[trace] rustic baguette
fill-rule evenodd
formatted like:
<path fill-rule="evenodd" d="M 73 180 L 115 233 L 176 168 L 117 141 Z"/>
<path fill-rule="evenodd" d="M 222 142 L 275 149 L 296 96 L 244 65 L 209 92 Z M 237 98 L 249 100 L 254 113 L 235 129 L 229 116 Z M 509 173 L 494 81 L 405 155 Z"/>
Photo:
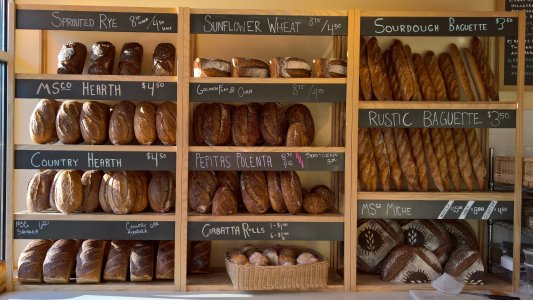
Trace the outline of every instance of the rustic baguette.
<path fill-rule="evenodd" d="M 402 188 L 402 172 L 395 143 L 394 133 L 392 128 L 382 128 L 381 131 L 382 131 L 385 144 L 386 151 L 389 159 L 390 171 L 396 191 L 400 191 Z"/>
<path fill-rule="evenodd" d="M 422 140 L 423 140 L 424 151 L 427 158 L 428 165 L 434 182 L 439 191 L 445 191 L 443 182 L 439 168 L 438 163 L 431 139 L 430 130 L 427 128 L 422 128 L 421 131 Z"/>
<path fill-rule="evenodd" d="M 384 139 L 382 132 L 379 128 L 370 128 L 369 131 L 375 159 L 379 173 L 379 176 L 381 183 L 383 191 L 390 191 L 390 166 L 388 156 L 386 150 Z"/>
<path fill-rule="evenodd" d="M 473 183 L 472 178 L 473 174 L 472 165 L 470 160 L 468 147 L 465 134 L 463 128 L 453 128 L 453 133 L 454 143 L 458 159 L 458 163 L 462 178 L 465 185 L 469 191 L 473 191 Z"/>
<path fill-rule="evenodd" d="M 436 100 L 436 93 L 437 93 L 428 73 L 428 71 L 422 58 L 419 54 L 415 53 L 412 57 L 413 58 L 413 62 L 420 87 L 421 92 L 424 100 L 428 101 L 429 100 Z"/>
<path fill-rule="evenodd" d="M 421 190 L 425 192 L 429 190 L 429 180 L 428 171 L 426 166 L 424 148 L 421 133 L 421 129 L 417 128 L 409 128 L 408 133 L 411 147 L 412 155 L 413 156 L 417 171 L 418 180 Z"/>
<path fill-rule="evenodd" d="M 383 58 L 376 38 L 372 37 L 367 43 L 367 56 L 370 73 L 371 82 L 373 93 L 377 100 L 388 100 L 392 99 L 392 93 L 389 82 L 386 75 L 386 70 L 383 69 Z"/>
<path fill-rule="evenodd" d="M 437 59 L 433 51 L 428 51 L 424 56 L 424 61 L 429 75 L 437 94 L 435 99 L 440 101 L 447 100 L 446 90 L 443 78 L 440 70 L 438 64 Z"/>
<path fill-rule="evenodd" d="M 444 139 L 441 133 L 438 128 L 431 128 L 430 131 L 433 148 L 438 164 L 439 169 L 445 191 L 451 191 L 450 180 L 448 173 L 448 168 L 446 154 L 446 150 L 444 144 Z"/>
<path fill-rule="evenodd" d="M 444 81 L 447 96 L 448 100 L 456 101 L 460 100 L 460 96 L 459 87 L 457 81 L 457 76 L 453 64 L 451 57 L 448 53 L 441 53 L 438 58 L 438 62 L 440 70 L 441 70 Z"/>
<path fill-rule="evenodd" d="M 455 149 L 453 137 L 453 133 L 451 128 L 443 128 L 438 130 L 440 130 L 444 140 L 445 149 L 448 169 L 450 177 L 456 191 L 460 191 L 460 173 L 458 163 L 457 154 Z"/>
<path fill-rule="evenodd" d="M 495 101 L 499 101 L 498 86 L 493 72 L 490 67 L 489 61 L 486 55 L 480 40 L 478 37 L 473 37 L 471 41 L 471 47 L 472 55 L 474 56 L 486 89 L 491 100 Z"/>
<path fill-rule="evenodd" d="M 396 147 L 400 161 L 403 173 L 412 189 L 416 191 L 422 191 L 418 180 L 417 174 L 417 170 L 412 153 L 408 135 L 404 128 L 394 128 L 393 130 Z"/>
<path fill-rule="evenodd" d="M 360 61 L 359 76 L 359 80 L 360 90 L 363 96 L 361 100 L 372 100 L 372 87 L 370 71 L 367 56 L 367 51 L 366 40 L 361 35 L 360 40 Z"/>
<path fill-rule="evenodd" d="M 483 82 L 483 79 L 480 72 L 474 57 L 469 49 L 463 48 L 462 50 L 466 60 L 468 68 L 476 89 L 478 96 L 478 101 L 487 101 L 488 97 L 486 88 Z"/>
<path fill-rule="evenodd" d="M 400 90 L 401 100 L 408 101 L 412 99 L 413 93 L 413 83 L 408 63 L 404 52 L 403 45 L 400 40 L 395 40 L 390 50 L 393 63 L 398 79 L 400 86 Z"/>
<path fill-rule="evenodd" d="M 370 137 L 369 130 L 364 128 L 360 128 L 358 134 L 359 147 L 358 150 L 358 161 L 359 177 L 363 186 L 362 190 L 369 191 L 376 191 L 377 187 L 377 168 L 372 147 L 372 143 Z"/>
<path fill-rule="evenodd" d="M 481 151 L 479 141 L 477 137 L 476 130 L 473 128 L 466 128 L 464 129 L 466 136 L 470 159 L 474 173 L 478 186 L 480 190 L 486 190 L 487 186 L 487 170 Z"/>
<path fill-rule="evenodd" d="M 469 78 L 459 50 L 456 45 L 452 43 L 449 47 L 449 54 L 452 61 L 456 73 L 459 80 L 461 90 L 462 90 L 465 95 L 466 99 L 470 101 L 475 101 L 475 96 L 471 86 Z"/>

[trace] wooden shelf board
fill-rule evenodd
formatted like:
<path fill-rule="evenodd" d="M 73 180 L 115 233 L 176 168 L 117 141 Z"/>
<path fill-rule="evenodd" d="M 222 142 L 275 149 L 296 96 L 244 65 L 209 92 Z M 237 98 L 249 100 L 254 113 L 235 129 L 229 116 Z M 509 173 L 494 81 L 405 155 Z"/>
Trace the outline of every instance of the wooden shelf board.
<path fill-rule="evenodd" d="M 176 146 L 150 145 L 108 145 L 110 144 L 102 145 L 90 145 L 84 144 L 66 145 L 59 143 L 55 144 L 37 144 L 31 145 L 27 144 L 19 145 L 15 145 L 15 150 L 31 150 L 64 151 L 106 151 L 129 152 L 176 152 Z"/>
<path fill-rule="evenodd" d="M 517 109 L 517 104 L 515 101 L 485 102 L 478 102 L 456 101 L 359 101 L 358 103 L 359 109 L 469 109 L 467 110 L 476 109 L 493 109 L 497 110 L 506 109 L 513 110 Z"/>
<path fill-rule="evenodd" d="M 344 215 L 337 213 L 329 213 L 316 215 L 304 214 L 294 215 L 287 213 L 252 214 L 246 213 L 240 213 L 235 215 L 225 216 L 215 216 L 208 214 L 201 214 L 193 212 L 190 212 L 188 216 L 188 221 L 191 222 L 264 222 L 335 222 L 344 222 Z"/>
<path fill-rule="evenodd" d="M 233 284 L 232 286 L 231 280 L 225 269 L 214 269 L 208 274 L 187 274 L 187 291 L 234 291 Z M 330 271 L 328 278 L 328 282 L 327 286 L 322 290 L 344 290 L 344 286 L 342 278 L 339 275 L 332 271 Z"/>
<path fill-rule="evenodd" d="M 56 211 L 48 210 L 47 211 L 36 213 L 25 211 L 14 213 L 14 220 L 19 220 L 23 221 L 34 220 L 63 221 L 164 221 L 162 222 L 171 221 L 169 222 L 175 221 L 175 215 L 173 212 L 164 214 L 152 212 L 141 213 L 137 214 L 117 215 L 110 213 L 99 212 L 95 213 L 83 213 L 63 214 Z"/>
<path fill-rule="evenodd" d="M 189 152 L 301 152 L 325 152 L 345 153 L 345 147 L 281 147 L 263 146 L 249 147 L 227 146 L 188 146 Z"/>
<path fill-rule="evenodd" d="M 140 282 L 125 282 L 121 283 L 113 282 L 105 282 L 98 284 L 78 284 L 73 280 L 68 284 L 48 284 L 44 283 L 40 284 L 21 284 L 15 279 L 13 287 L 15 291 L 89 291 L 155 291 L 153 290 L 162 291 L 174 291 L 176 288 L 173 281 L 162 281 Z"/>
<path fill-rule="evenodd" d="M 247 78 L 225 77 L 206 77 L 202 78 L 190 77 L 190 83 L 208 83 L 245 84 L 249 83 L 252 84 L 346 84 L 347 81 L 346 78 Z"/>
<path fill-rule="evenodd" d="M 425 11 L 421 12 L 409 11 L 361 11 L 361 17 L 372 17 L 376 16 L 397 17 L 518 17 L 518 12 L 496 11 L 492 12 L 472 11 L 467 12 L 463 11 L 437 11 Z"/>
<path fill-rule="evenodd" d="M 479 201 L 514 201 L 514 192 L 357 192 L 357 200 L 410 200 L 433 201 L 446 201 L 451 200 L 468 201 L 472 200 Z"/>
<path fill-rule="evenodd" d="M 69 81 L 67 80 L 75 81 L 73 80 L 81 81 L 85 80 L 92 81 L 126 81 L 141 82 L 145 81 L 150 82 L 177 82 L 177 76 L 163 76 L 141 75 L 100 75 L 78 74 L 44 74 L 22 73 L 18 73 L 14 76 L 16 80 L 23 79 L 48 80 L 58 80 Z"/>
<path fill-rule="evenodd" d="M 379 277 L 379 275 L 374 275 L 358 273 L 356 281 L 357 283 L 356 291 L 398 291 L 421 290 L 434 290 L 430 283 L 426 284 L 399 284 L 382 281 Z M 465 290 L 484 290 L 499 291 L 503 292 L 512 291 L 512 287 L 511 284 L 490 274 L 486 274 L 485 283 L 484 285 L 465 285 Z"/>

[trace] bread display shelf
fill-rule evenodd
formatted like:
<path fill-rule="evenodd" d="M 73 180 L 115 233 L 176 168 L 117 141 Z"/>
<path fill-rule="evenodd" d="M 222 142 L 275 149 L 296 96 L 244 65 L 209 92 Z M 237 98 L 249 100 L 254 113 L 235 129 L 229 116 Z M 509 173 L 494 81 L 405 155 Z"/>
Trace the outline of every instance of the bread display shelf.
<path fill-rule="evenodd" d="M 189 99 L 193 102 L 233 102 L 237 101 L 242 102 L 346 102 L 346 78 L 265 78 L 261 79 L 255 78 L 227 78 L 219 77 L 217 78 L 190 78 Z"/>
<path fill-rule="evenodd" d="M 157 101 L 177 101 L 177 77 L 173 76 L 151 76 L 141 75 L 137 76 L 107 75 L 38 74 L 17 74 L 15 80 L 15 98 L 38 98 L 108 100 Z"/>
<path fill-rule="evenodd" d="M 135 214 L 119 215 L 101 212 L 93 213 L 80 213 L 64 214 L 52 210 L 36 213 L 27 211 L 23 211 L 15 213 L 13 218 L 17 221 L 95 221 L 144 221 L 148 222 L 153 221 L 174 222 L 175 218 L 175 213 L 166 213 L 164 214 L 152 212 L 147 212 Z"/>
<path fill-rule="evenodd" d="M 186 291 L 235 291 L 232 284 L 231 280 L 225 269 L 214 269 L 208 274 L 192 274 L 188 275 L 187 280 Z M 345 290 L 342 278 L 337 274 L 333 271 L 330 270 L 328 277 L 328 282 L 325 290 Z"/>
<path fill-rule="evenodd" d="M 262 214 L 239 213 L 235 215 L 221 216 L 216 216 L 209 214 L 202 214 L 194 212 L 189 212 L 188 219 L 189 222 L 315 222 L 319 223 L 332 222 L 344 222 L 344 216 L 339 213 L 328 213 L 313 215 L 307 214 L 303 214 L 275 213 Z"/>
<path fill-rule="evenodd" d="M 466 201 L 470 200 L 483 201 L 507 201 L 511 202 L 514 201 L 514 196 L 513 192 L 357 192 L 357 200 L 383 200 L 381 199 L 395 200 L 432 201 L 442 201 L 455 200 Z"/>

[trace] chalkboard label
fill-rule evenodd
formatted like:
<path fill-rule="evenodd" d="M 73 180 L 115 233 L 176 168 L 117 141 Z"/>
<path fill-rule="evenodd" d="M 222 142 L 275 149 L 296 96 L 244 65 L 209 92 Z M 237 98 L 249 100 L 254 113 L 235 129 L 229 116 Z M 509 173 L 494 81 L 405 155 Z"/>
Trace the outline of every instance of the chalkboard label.
<path fill-rule="evenodd" d="M 147 152 L 137 151 L 133 152 L 119 151 L 65 151 L 43 150 L 15 150 L 15 169 L 67 169 L 90 170 L 163 170 L 174 171 L 176 167 L 176 152 Z"/>
<path fill-rule="evenodd" d="M 361 109 L 359 115 L 359 127 L 362 128 L 515 128 L 516 124 L 516 110 L 472 110 L 445 109 L 425 110 L 391 109 Z"/>
<path fill-rule="evenodd" d="M 366 36 L 517 36 L 518 18 L 496 17 L 384 17 L 361 17 L 361 35 Z"/>
<path fill-rule="evenodd" d="M 14 233 L 15 239 L 88 239 L 111 240 L 174 240 L 175 225 L 174 222 L 162 221 L 73 221 L 25 220 L 16 220 L 14 226 Z"/>
<path fill-rule="evenodd" d="M 525 10 L 526 15 L 525 62 L 525 85 L 529 86 L 533 86 L 533 0 L 505 0 L 505 11 L 514 11 Z M 518 42 L 516 35 L 510 35 L 505 38 L 504 69 L 504 85 L 516 85 L 516 80 L 518 68 L 517 60 Z"/>
<path fill-rule="evenodd" d="M 344 230 L 342 222 L 329 223 L 289 222 L 188 222 L 188 239 L 191 240 L 307 240 L 330 241 L 342 241 L 344 238 Z"/>
<path fill-rule="evenodd" d="M 196 34 L 242 34 L 265 35 L 347 35 L 348 29 L 348 20 L 347 16 L 299 16 L 277 15 L 242 15 L 220 14 L 192 14 L 190 17 L 191 21 L 190 28 L 191 33 Z"/>
<path fill-rule="evenodd" d="M 228 170 L 249 171 L 253 170 L 258 171 L 344 171 L 344 153 L 336 152 L 255 152 L 189 152 L 189 170 L 195 171 L 208 170 L 221 171 Z"/>
<path fill-rule="evenodd" d="M 395 219 L 480 219 L 484 220 L 491 219 L 513 219 L 513 202 L 507 201 L 456 201 L 452 200 L 446 201 L 415 200 L 409 201 L 380 201 L 358 200 L 358 219 L 376 218 Z"/>
<path fill-rule="evenodd" d="M 237 101 L 256 102 L 266 102 L 270 101 L 281 102 L 345 102 L 346 98 L 346 84 L 340 84 L 248 84 L 244 83 L 240 84 L 208 83 L 191 83 L 189 91 L 190 101 L 201 102 L 233 102 Z"/>
<path fill-rule="evenodd" d="M 104 12 L 80 11 L 41 10 L 17 10 L 16 15 L 16 29 L 58 30 L 87 31 L 122 32 L 150 32 L 177 33 L 177 14 L 165 13 L 145 13 L 123 12 Z"/>
<path fill-rule="evenodd" d="M 94 80 L 64 80 L 16 79 L 15 97 L 20 98 L 46 98 L 69 99 L 111 100 L 132 100 L 155 101 L 176 101 L 177 97 L 177 82 L 135 81 L 116 81 Z"/>

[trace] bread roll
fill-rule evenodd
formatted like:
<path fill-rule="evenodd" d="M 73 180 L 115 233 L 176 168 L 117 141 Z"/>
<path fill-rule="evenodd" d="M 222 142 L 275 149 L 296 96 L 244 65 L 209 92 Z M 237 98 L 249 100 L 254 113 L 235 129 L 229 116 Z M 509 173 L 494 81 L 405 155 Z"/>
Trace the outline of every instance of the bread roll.
<path fill-rule="evenodd" d="M 49 208 L 50 208 L 50 193 L 52 186 L 54 178 L 57 172 L 54 170 L 44 170 L 34 174 L 28 185 L 26 197 L 26 201 L 27 207 L 29 212 L 40 212 Z"/>
<path fill-rule="evenodd" d="M 452 43 L 449 47 L 449 51 L 450 57 L 453 63 L 454 69 L 458 78 L 458 81 L 460 89 L 460 93 L 464 94 L 467 100 L 471 101 L 475 101 L 475 96 L 472 89 L 468 75 L 460 54 L 459 50 L 456 45 Z"/>
<path fill-rule="evenodd" d="M 311 77 L 311 68 L 308 62 L 303 59 L 295 57 L 275 57 L 270 60 L 270 76 L 273 78 L 306 78 Z"/>
<path fill-rule="evenodd" d="M 424 100 L 429 101 L 433 101 L 437 99 L 437 93 L 436 88 L 433 83 L 427 69 L 423 58 L 419 54 L 415 53 L 412 57 L 415 70 L 422 95 Z"/>
<path fill-rule="evenodd" d="M 156 115 L 157 107 L 155 104 L 145 101 L 147 102 L 142 102 L 136 105 L 133 122 L 134 126 L 134 134 L 136 139 L 140 144 L 145 145 L 150 145 L 154 143 L 157 139 L 156 126 Z"/>
<path fill-rule="evenodd" d="M 210 264 L 211 246 L 211 241 L 191 241 L 191 248 L 190 252 L 191 262 L 189 269 L 189 273 L 209 273 Z"/>
<path fill-rule="evenodd" d="M 358 243 L 357 244 L 357 269 L 362 272 L 366 273 L 379 274 L 381 263 L 389 251 L 398 245 L 402 245 L 404 242 L 404 236 L 401 228 L 397 221 L 393 220 L 370 219 L 358 221 L 357 228 Z"/>
<path fill-rule="evenodd" d="M 488 93 L 478 66 L 474 57 L 470 50 L 466 48 L 463 48 L 462 51 L 466 61 L 469 71 L 471 77 L 474 83 L 475 88 L 477 92 L 479 102 L 480 101 L 488 101 Z"/>
<path fill-rule="evenodd" d="M 176 196 L 176 189 L 175 181 L 174 177 L 172 173 L 167 171 L 159 171 L 157 172 L 153 172 L 149 183 L 148 190 L 148 198 L 151 209 L 157 212 L 162 213 L 166 213 L 170 211 L 175 206 Z"/>
<path fill-rule="evenodd" d="M 460 191 L 460 173 L 458 163 L 457 155 L 454 144 L 453 134 L 451 128 L 442 128 L 438 130 L 440 130 L 444 140 L 445 151 L 449 175 L 450 177 L 456 192 Z"/>
<path fill-rule="evenodd" d="M 117 68 L 117 75 L 141 75 L 141 70 L 143 54 L 143 46 L 138 43 L 132 42 L 134 43 L 125 43 L 122 48 Z"/>
<path fill-rule="evenodd" d="M 361 100 L 372 100 L 372 86 L 370 70 L 368 61 L 367 56 L 367 50 L 366 41 L 362 35 L 360 38 L 360 53 L 359 76 L 359 85 L 362 96 Z"/>
<path fill-rule="evenodd" d="M 175 60 L 176 50 L 174 45 L 170 43 L 161 43 L 156 46 L 153 54 L 152 61 L 152 75 L 159 76 L 171 76 L 175 75 Z"/>
<path fill-rule="evenodd" d="M 450 275 L 455 277 L 457 280 L 466 284 L 480 285 L 484 285 L 484 267 L 481 255 L 479 251 L 473 250 L 463 250 L 457 252 L 453 255 L 449 259 L 444 267 L 444 272 Z"/>
<path fill-rule="evenodd" d="M 159 241 L 159 244 L 157 253 L 155 275 L 156 279 L 161 280 L 174 280 L 174 273 L 175 245 L 175 241 Z"/>
<path fill-rule="evenodd" d="M 304 211 L 310 214 L 320 214 L 325 212 L 328 210 L 328 206 L 327 199 L 321 196 L 320 194 L 311 192 L 312 193 L 308 193 L 303 196 L 303 207 Z"/>
<path fill-rule="evenodd" d="M 394 66 L 395 71 L 397 75 L 400 86 L 400 92 L 401 100 L 408 101 L 412 98 L 413 94 L 413 80 L 410 71 L 408 63 L 404 53 L 403 45 L 400 40 L 396 39 L 391 47 L 391 56 Z"/>
<path fill-rule="evenodd" d="M 18 262 L 18 272 L 17 270 L 18 281 L 22 283 L 39 283 L 43 282 L 43 264 L 47 254 L 47 252 L 54 242 L 50 240 L 31 240 L 25 247 L 22 251 L 19 257 Z"/>
<path fill-rule="evenodd" d="M 401 283 L 426 283 L 431 281 L 437 277 L 442 273 L 442 267 L 435 255 L 425 248 L 415 246 L 403 245 L 395 248 L 387 255 L 382 264 L 381 271 L 381 279 L 388 282 Z"/>
<path fill-rule="evenodd" d="M 245 171 L 241 173 L 241 191 L 243 202 L 246 208 L 250 213 L 255 214 L 259 214 L 266 213 L 270 207 L 270 204 L 268 191 L 268 187 L 264 172 L 260 171 Z"/>
<path fill-rule="evenodd" d="M 402 170 L 405 177 L 409 186 L 416 191 L 421 191 L 421 187 L 419 183 L 419 177 L 417 174 L 417 167 L 414 160 L 408 136 L 406 130 L 402 128 L 393 128 L 395 143 L 399 158 Z"/>
<path fill-rule="evenodd" d="M 420 129 L 417 129 L 421 131 L 421 135 L 423 144 L 423 148 L 425 155 L 427 158 L 427 163 L 432 176 L 434 182 L 439 191 L 443 192 L 447 190 L 446 189 L 443 181 L 442 174 L 439 167 L 439 161 L 436 154 L 435 155 L 436 150 L 433 146 L 430 130 L 429 128 L 424 128 Z"/>
<path fill-rule="evenodd" d="M 368 40 L 366 47 L 367 53 L 367 57 L 370 73 L 371 82 L 372 88 L 374 95 L 377 100 L 392 100 L 392 91 L 387 77 L 387 73 L 383 66 L 383 58 L 376 38 L 373 37 Z"/>
<path fill-rule="evenodd" d="M 101 276 L 104 258 L 106 250 L 106 246 L 107 242 L 102 240 L 85 240 L 80 247 L 77 255 L 76 266 L 76 279 L 77 283 L 99 283 L 101 280 Z"/>
<path fill-rule="evenodd" d="M 274 265 L 272 266 L 279 265 L 279 259 L 277 250 L 271 247 L 267 247 L 269 248 L 265 248 L 262 253 L 265 257 L 267 257 L 269 261 L 269 265 Z"/>
<path fill-rule="evenodd" d="M 227 256 L 231 262 L 237 265 L 245 265 L 250 264 L 247 257 L 238 250 L 232 250 L 227 253 Z"/>
<path fill-rule="evenodd" d="M 289 127 L 287 131 L 286 144 L 287 147 L 303 147 L 310 146 L 310 143 L 307 137 L 304 125 L 300 123 L 294 123 L 289 126 Z"/>
<path fill-rule="evenodd" d="M 474 190 L 472 177 L 473 175 L 472 165 L 470 159 L 468 147 L 467 140 L 464 130 L 461 128 L 453 128 L 453 138 L 456 151 L 458 159 L 458 164 L 462 179 L 469 192 Z"/>
<path fill-rule="evenodd" d="M 446 154 L 446 150 L 444 144 L 444 139 L 441 132 L 438 128 L 431 128 L 430 130 L 432 143 L 436 158 L 438 163 L 438 167 L 443 183 L 445 191 L 451 191 L 451 184 L 450 179 L 448 175 L 448 168 Z"/>
<path fill-rule="evenodd" d="M 92 45 L 90 57 L 88 70 L 88 74 L 101 75 L 110 75 L 112 74 L 116 50 L 113 44 L 107 41 L 99 41 Z"/>
<path fill-rule="evenodd" d="M 132 242 L 130 241 L 119 241 L 115 240 L 110 242 L 110 249 L 106 261 L 103 274 L 103 279 L 107 281 L 119 281 L 123 282 L 126 281 L 128 272 L 128 266 L 131 252 Z"/>
<path fill-rule="evenodd" d="M 261 107 L 260 118 L 260 128 L 261 134 L 264 140 L 266 145 L 274 146 L 278 146 L 283 144 L 284 139 L 285 131 L 287 127 L 282 110 L 281 104 L 277 103 L 266 103 Z"/>
<path fill-rule="evenodd" d="M 81 206 L 83 197 L 83 191 L 80 173 L 76 170 L 61 170 L 56 175 L 51 190 L 51 199 L 55 204 L 56 209 L 65 214 L 73 213 Z"/>
<path fill-rule="evenodd" d="M 252 146 L 256 145 L 261 138 L 260 126 L 259 121 L 259 115 L 260 105 L 255 103 L 250 104 L 242 105 L 235 108 L 233 112 L 232 119 L 231 134 L 233 142 L 236 146 Z"/>
<path fill-rule="evenodd" d="M 116 171 L 112 173 L 107 185 L 106 196 L 107 203 L 112 210 L 114 214 L 127 214 L 132 212 L 136 198 L 136 183 L 133 172 L 129 171 Z"/>
<path fill-rule="evenodd" d="M 131 208 L 131 213 L 140 213 L 144 211 L 148 207 L 149 203 L 148 194 L 148 187 L 150 179 L 150 173 L 143 171 L 133 171 L 134 185 L 135 192 L 135 196 L 132 209 Z"/>
<path fill-rule="evenodd" d="M 231 77 L 231 63 L 225 60 L 220 59 L 202 58 L 196 58 L 193 64 L 194 73 L 194 77 Z"/>
<path fill-rule="evenodd" d="M 347 62 L 344 60 L 336 58 L 320 58 L 313 60 L 313 65 L 312 76 L 319 78 L 345 78 L 347 75 Z"/>
<path fill-rule="evenodd" d="M 423 100 L 423 97 L 418 82 L 416 73 L 415 68 L 412 57 L 412 53 L 411 49 L 409 45 L 404 45 L 403 49 L 409 69 L 409 72 L 412 79 L 413 85 L 413 95 L 411 99 L 413 101 L 419 101 Z"/>
<path fill-rule="evenodd" d="M 157 135 L 160 141 L 165 145 L 176 145 L 176 126 L 177 122 L 176 118 L 177 114 L 177 104 L 174 102 L 164 102 L 159 105 L 156 114 L 156 127 Z"/>
<path fill-rule="evenodd" d="M 111 178 L 111 173 L 105 173 L 102 178 L 99 191 L 99 195 L 98 197 L 100 206 L 104 212 L 111 213 L 112 211 L 111 207 L 110 207 L 108 202 L 107 195 L 108 195 L 107 190 L 112 188 L 110 180 Z"/>
<path fill-rule="evenodd" d="M 153 277 L 154 266 L 155 260 L 155 252 L 154 245 L 153 241 L 136 241 L 133 245 L 131 250 L 130 263 L 130 281 L 135 282 L 152 281 Z"/>
<path fill-rule="evenodd" d="M 53 143 L 57 141 L 56 124 L 56 117 L 60 104 L 59 102 L 53 99 L 41 99 L 36 106 L 32 113 L 30 120 L 30 127 L 29 125 L 30 136 L 33 142 L 39 144 Z"/>
<path fill-rule="evenodd" d="M 207 105 L 204 113 L 202 128 L 203 139 L 206 144 L 212 146 L 216 146 L 225 145 L 229 141 L 231 133 L 231 114 L 229 106 L 223 104 L 217 103 Z"/>
<path fill-rule="evenodd" d="M 320 261 L 311 253 L 307 252 L 302 252 L 297 258 L 297 264 L 300 265 L 306 265 L 316 263 Z"/>
<path fill-rule="evenodd" d="M 80 121 L 80 129 L 82 137 L 86 144 L 102 144 L 106 142 L 110 111 L 109 106 L 106 104 L 94 101 L 83 102 L 81 110 Z"/>
<path fill-rule="evenodd" d="M 285 117 L 287 121 L 289 126 L 295 123 L 299 123 L 304 126 L 305 134 L 310 145 L 312 145 L 314 140 L 315 134 L 315 127 L 313 118 L 309 109 L 305 105 L 299 104 L 295 104 L 290 106 L 285 113 Z"/>
<path fill-rule="evenodd" d="M 441 71 L 443 77 L 446 90 L 447 98 L 449 100 L 456 101 L 460 100 L 460 95 L 459 86 L 457 82 L 457 77 L 451 57 L 448 53 L 441 53 L 438 57 L 438 64 Z"/>
<path fill-rule="evenodd" d="M 135 105 L 128 101 L 122 101 L 114 107 L 110 118 L 109 129 L 109 138 L 111 142 L 116 145 L 124 145 L 128 144 L 132 142 L 134 137 L 134 125 Z"/>
<path fill-rule="evenodd" d="M 192 140 L 194 145 L 198 146 L 202 146 L 206 145 L 205 140 L 204 142 L 203 126 L 204 122 L 203 120 L 205 116 L 206 111 L 207 107 L 211 104 L 204 103 L 200 103 L 194 110 L 192 124 Z"/>
<path fill-rule="evenodd" d="M 81 178 L 81 182 L 82 186 L 83 194 L 82 202 L 79 208 L 81 212 L 88 213 L 94 212 L 99 206 L 99 191 L 104 173 L 98 170 L 93 170 L 84 172 Z"/>
<path fill-rule="evenodd" d="M 439 260 L 441 264 L 445 263 L 452 248 L 450 237 L 444 226 L 439 222 L 435 220 L 401 220 L 400 223 L 405 236 L 405 243 L 409 245 L 418 246 L 422 246 L 435 254 Z"/>
<path fill-rule="evenodd" d="M 43 278 L 45 283 L 69 283 L 71 275 L 75 267 L 76 257 L 79 247 L 79 243 L 74 240 L 57 240 L 50 248 L 47 252 L 43 265 Z"/>
<path fill-rule="evenodd" d="M 427 51 L 424 57 L 424 62 L 430 78 L 436 91 L 436 100 L 442 101 L 443 100 L 447 100 L 446 88 L 445 86 L 443 77 L 438 65 L 437 59 L 433 51 Z"/>
<path fill-rule="evenodd" d="M 232 77 L 247 77 L 266 78 L 270 76 L 269 71 L 269 65 L 265 62 L 261 60 L 255 59 L 250 59 L 237 57 L 232 59 L 231 73 Z"/>
<path fill-rule="evenodd" d="M 285 212 L 287 209 L 283 196 L 281 188 L 280 172 L 268 171 L 266 173 L 268 192 L 269 197 L 271 206 L 274 211 L 280 213 Z"/>
<path fill-rule="evenodd" d="M 383 191 L 390 191 L 390 165 L 388 157 L 382 132 L 379 128 L 370 128 L 369 130 L 375 158 L 376 164 L 379 172 L 379 176 L 381 184 Z"/>
<path fill-rule="evenodd" d="M 470 159 L 474 173 L 477 184 L 480 190 L 487 190 L 487 170 L 484 159 L 482 155 L 478 138 L 477 139 L 476 129 L 472 128 L 465 128 L 464 130 L 466 137 Z"/>
<path fill-rule="evenodd" d="M 314 193 L 320 195 L 320 197 L 324 199 L 326 203 L 327 207 L 327 211 L 331 212 L 335 212 L 336 210 L 336 199 L 335 195 L 327 186 L 323 185 L 317 185 L 311 189 L 311 193 Z"/>
<path fill-rule="evenodd" d="M 212 171 L 194 171 L 189 173 L 188 197 L 189 207 L 193 210 L 200 213 L 207 213 L 211 212 L 212 203 L 212 199 L 216 191 L 217 183 L 217 179 L 215 175 Z"/>
<path fill-rule="evenodd" d="M 482 79 L 489 96 L 492 101 L 499 101 L 498 86 L 494 75 L 490 67 L 489 61 L 481 42 L 478 37 L 473 37 L 471 41 L 471 50 L 476 62 Z"/>
<path fill-rule="evenodd" d="M 295 214 L 300 213 L 303 205 L 302 189 L 299 177 L 297 173 L 293 171 L 287 171 L 285 172 L 280 172 L 281 188 L 285 204 L 287 208 L 290 213 Z"/>
<path fill-rule="evenodd" d="M 369 130 L 365 128 L 359 128 L 358 135 L 358 172 L 362 185 L 362 190 L 369 191 L 376 191 L 377 187 L 377 174 L 378 172 L 375 160 L 374 152 L 372 146 Z"/>
<path fill-rule="evenodd" d="M 86 46 L 78 42 L 70 42 L 63 44 L 58 57 L 58 65 L 57 74 L 82 74 L 87 54 Z"/>
<path fill-rule="evenodd" d="M 63 102 L 59 108 L 56 119 L 56 129 L 57 135 L 60 141 L 65 144 L 75 144 L 81 142 L 80 119 L 82 104 L 76 101 L 68 100 Z"/>
<path fill-rule="evenodd" d="M 249 258 L 250 263 L 254 266 L 268 266 L 270 262 L 270 260 L 260 252 L 254 252 Z"/>
<path fill-rule="evenodd" d="M 237 214 L 238 210 L 238 203 L 237 199 L 233 193 L 229 188 L 221 186 L 217 190 L 213 198 L 212 205 L 212 211 L 213 215 L 230 215 Z"/>

